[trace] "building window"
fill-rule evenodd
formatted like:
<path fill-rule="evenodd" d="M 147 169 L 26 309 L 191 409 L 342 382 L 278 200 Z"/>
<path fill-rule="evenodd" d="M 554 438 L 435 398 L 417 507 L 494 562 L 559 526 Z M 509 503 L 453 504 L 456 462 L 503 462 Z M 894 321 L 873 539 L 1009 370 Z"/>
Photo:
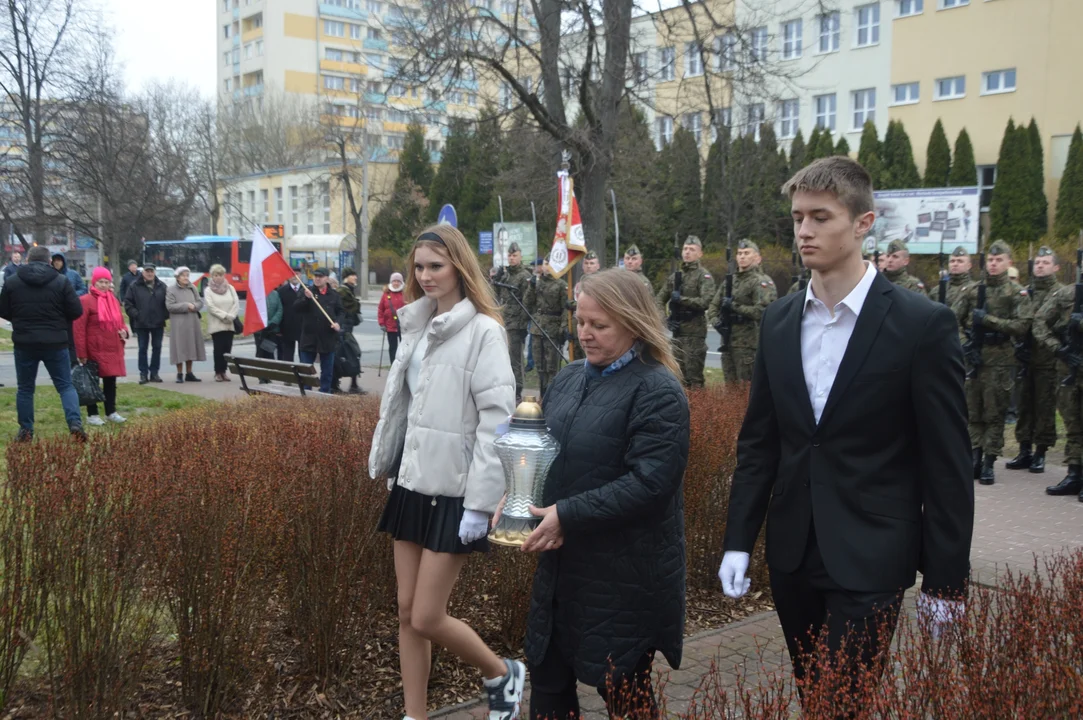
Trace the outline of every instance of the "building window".
<path fill-rule="evenodd" d="M 713 120 L 711 126 L 711 143 L 715 142 L 718 137 L 718 128 L 728 128 L 732 127 L 732 108 L 728 107 L 715 109 Z"/>
<path fill-rule="evenodd" d="M 290 216 L 291 220 L 290 227 L 290 235 L 295 236 L 299 234 L 299 214 L 300 208 L 298 194 L 298 187 L 294 185 L 289 187 L 290 205 Z"/>
<path fill-rule="evenodd" d="M 254 222 L 256 217 L 256 192 L 253 190 L 249 190 L 247 194 L 248 203 L 247 204 L 248 211 L 246 217 L 249 220 Z"/>
<path fill-rule="evenodd" d="M 782 27 L 783 42 L 782 43 L 782 53 L 783 59 L 795 59 L 801 57 L 802 53 L 802 45 L 803 23 L 802 19 L 796 19 L 784 23 Z"/>
<path fill-rule="evenodd" d="M 768 48 L 768 31 L 766 26 L 755 28 L 751 31 L 751 61 L 766 61 Z"/>
<path fill-rule="evenodd" d="M 380 14 L 382 10 L 382 3 L 375 0 L 367 0 L 366 7 L 369 12 L 375 14 Z"/>
<path fill-rule="evenodd" d="M 433 153 L 440 152 L 441 148 L 440 144 L 438 140 L 426 140 L 425 145 L 428 150 Z"/>
<path fill-rule="evenodd" d="M 853 119 L 852 130 L 861 130 L 867 120 L 875 122 L 876 88 L 869 88 L 852 92 Z"/>
<path fill-rule="evenodd" d="M 362 26 L 355 24 L 349 24 L 349 33 L 350 39 L 355 40 L 361 40 L 361 34 Z"/>
<path fill-rule="evenodd" d="M 262 208 L 262 223 L 269 223 L 270 219 L 269 196 L 269 190 L 264 189 L 260 191 L 260 200 Z"/>
<path fill-rule="evenodd" d="M 244 45 L 244 59 L 250 59 L 253 55 L 253 43 L 249 43 Z"/>
<path fill-rule="evenodd" d="M 264 45 L 263 40 L 257 40 L 255 44 L 256 48 L 256 57 L 263 57 L 263 49 Z"/>
<path fill-rule="evenodd" d="M 686 46 L 685 71 L 685 77 L 701 76 L 703 74 L 702 51 L 702 47 L 697 43 L 688 43 Z"/>
<path fill-rule="evenodd" d="M 759 142 L 761 133 L 761 128 L 765 120 L 765 106 L 762 102 L 749 105 L 747 112 L 747 122 L 745 132 L 753 137 L 755 141 Z"/>
<path fill-rule="evenodd" d="M 315 207 L 315 199 L 313 195 L 313 188 L 311 183 L 304 185 L 303 190 L 306 214 L 306 233 L 311 235 L 315 233 L 314 213 Z"/>
<path fill-rule="evenodd" d="M 983 73 L 982 78 L 982 94 L 996 94 L 1016 91 L 1016 71 L 1014 68 Z"/>
<path fill-rule="evenodd" d="M 819 17 L 819 53 L 837 52 L 840 47 L 840 12 L 833 12 Z"/>
<path fill-rule="evenodd" d="M 500 107 L 504 110 L 509 110 L 512 105 L 512 91 L 511 86 L 505 82 L 501 84 L 500 99 Z"/>
<path fill-rule="evenodd" d="M 331 211 L 330 188 L 328 182 L 323 182 L 320 189 L 323 211 L 323 234 L 331 234 Z"/>
<path fill-rule="evenodd" d="M 815 96 L 816 118 L 816 127 L 834 132 L 836 124 L 837 99 L 835 94 Z"/>
<path fill-rule="evenodd" d="M 382 88 L 382 84 L 378 81 L 368 81 L 366 87 L 366 91 L 370 93 L 379 94 L 383 92 Z"/>
<path fill-rule="evenodd" d="M 367 27 L 367 39 L 376 40 L 381 40 L 381 33 L 379 29 L 371 27 Z"/>
<path fill-rule="evenodd" d="M 921 14 L 923 11 L 924 0 L 896 0 L 897 10 L 896 17 L 906 17 Z"/>
<path fill-rule="evenodd" d="M 279 224 L 283 223 L 284 214 L 283 199 L 283 189 L 280 187 L 274 189 L 275 205 L 275 223 Z"/>
<path fill-rule="evenodd" d="M 735 69 L 736 63 L 736 53 L 737 37 L 732 33 L 728 33 L 715 39 L 716 49 L 716 70 L 723 71 L 731 71 Z"/>
<path fill-rule="evenodd" d="M 934 100 L 946 100 L 957 99 L 965 97 L 965 76 L 956 76 L 954 77 L 942 78 L 935 80 L 935 91 Z"/>
<path fill-rule="evenodd" d="M 249 23 L 249 30 L 259 29 L 263 27 L 263 13 L 258 13 L 250 18 Z"/>
<path fill-rule="evenodd" d="M 779 110 L 780 124 L 780 137 L 786 139 L 795 137 L 799 127 L 799 100 L 795 99 L 788 99 L 780 102 Z"/>
<path fill-rule="evenodd" d="M 226 51 L 224 54 L 224 66 L 229 67 L 231 63 L 231 51 Z"/>
<path fill-rule="evenodd" d="M 675 50 L 672 46 L 659 49 L 659 62 L 662 81 L 672 81 L 675 77 Z"/>
<path fill-rule="evenodd" d="M 324 88 L 328 90 L 333 90 L 340 91 L 345 90 L 345 78 L 341 77 L 324 75 Z"/>
<path fill-rule="evenodd" d="M 223 0 L 223 12 L 229 12 L 230 8 L 230 0 Z"/>
<path fill-rule="evenodd" d="M 231 36 L 231 25 L 227 23 L 224 27 L 224 35 L 225 39 L 229 39 Z"/>
<path fill-rule="evenodd" d="M 576 87 L 577 73 L 577 69 L 569 66 L 564 68 L 563 77 L 563 88 L 564 94 L 570 96 L 574 91 Z"/>
<path fill-rule="evenodd" d="M 634 78 L 636 83 L 641 83 L 646 82 L 648 74 L 648 56 L 647 52 L 640 52 L 633 55 Z"/>
<path fill-rule="evenodd" d="M 879 2 L 855 8 L 855 24 L 856 32 L 855 47 L 865 47 L 878 44 L 879 40 L 880 7 Z"/>
<path fill-rule="evenodd" d="M 948 9 L 952 8 L 965 6 L 969 4 L 969 0 L 940 0 L 940 5 L 941 9 Z"/>
<path fill-rule="evenodd" d="M 697 112 L 689 113 L 682 116 L 681 124 L 683 128 L 692 134 L 698 147 L 701 142 L 702 136 L 702 118 L 701 113 Z"/>
<path fill-rule="evenodd" d="M 913 104 L 919 102 L 919 92 L 920 84 L 917 82 L 911 83 L 897 84 L 892 86 L 893 105 L 899 105 Z"/>
<path fill-rule="evenodd" d="M 662 116 L 655 119 L 657 144 L 659 150 L 671 143 L 673 135 L 673 118 L 668 116 Z"/>
<path fill-rule="evenodd" d="M 232 79 L 228 78 L 224 80 L 224 88 L 227 93 L 231 91 L 232 89 Z"/>
<path fill-rule="evenodd" d="M 404 136 L 397 134 L 389 134 L 387 137 L 386 147 L 393 149 L 402 149 L 404 142 Z"/>
<path fill-rule="evenodd" d="M 383 57 L 378 54 L 373 54 L 369 53 L 371 54 L 366 54 L 366 61 L 368 65 L 376 69 L 383 69 Z"/>
<path fill-rule="evenodd" d="M 342 22 L 326 20 L 324 22 L 324 34 L 333 37 L 345 37 L 345 24 Z"/>
<path fill-rule="evenodd" d="M 977 183 L 979 188 L 980 202 L 980 206 L 981 210 L 987 210 L 990 206 L 994 188 L 997 177 L 997 169 L 995 165 L 982 165 L 977 167 Z"/>
<path fill-rule="evenodd" d="M 344 55 L 344 51 L 334 48 L 325 48 L 325 59 L 331 61 L 343 61 Z"/>
<path fill-rule="evenodd" d="M 232 52 L 232 60 L 233 64 L 238 64 L 240 61 L 240 48 L 235 48 Z"/>

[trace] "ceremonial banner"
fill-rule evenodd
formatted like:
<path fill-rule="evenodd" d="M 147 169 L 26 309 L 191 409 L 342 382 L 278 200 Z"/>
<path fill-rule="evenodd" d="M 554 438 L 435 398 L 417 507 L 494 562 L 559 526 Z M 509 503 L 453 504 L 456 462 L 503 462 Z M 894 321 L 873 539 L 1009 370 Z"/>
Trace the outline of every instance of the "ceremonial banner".
<path fill-rule="evenodd" d="M 558 220 L 549 262 L 551 273 L 554 277 L 561 277 L 579 261 L 586 252 L 585 240 L 577 202 L 574 193 L 574 183 L 567 170 L 562 169 L 558 174 Z"/>

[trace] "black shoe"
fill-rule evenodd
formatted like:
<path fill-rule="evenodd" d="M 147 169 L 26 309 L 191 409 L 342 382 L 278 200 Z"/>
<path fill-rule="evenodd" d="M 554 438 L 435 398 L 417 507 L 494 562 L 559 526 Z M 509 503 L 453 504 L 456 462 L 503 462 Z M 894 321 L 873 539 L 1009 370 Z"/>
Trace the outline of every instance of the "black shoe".
<path fill-rule="evenodd" d="M 81 425 L 70 426 L 70 434 L 73 439 L 80 442 L 87 442 L 88 438 L 86 433 Z"/>
<path fill-rule="evenodd" d="M 185 382 L 201 382 L 201 379 L 196 376 L 192 373 L 187 373 L 184 377 Z"/>
<path fill-rule="evenodd" d="M 158 373 L 154 373 L 150 375 L 149 381 L 153 383 L 160 383 L 164 382 Z"/>
<path fill-rule="evenodd" d="M 25 442 L 31 442 L 33 439 L 33 432 L 30 430 L 20 429 L 16 437 L 15 441 L 20 443 Z"/>
<path fill-rule="evenodd" d="M 145 374 L 140 374 L 139 385 L 144 385 L 148 383 L 149 381 L 148 376 Z"/>
<path fill-rule="evenodd" d="M 1018 418 L 1016 413 L 1009 411 L 1005 418 L 1005 425 L 1013 425 L 1017 423 Z"/>
<path fill-rule="evenodd" d="M 1062 496 L 1071 495 L 1079 493 L 1083 490 L 1083 476 L 1080 465 L 1068 465 L 1068 473 L 1064 479 L 1056 485 L 1047 487 L 1046 494 L 1053 496 Z"/>
<path fill-rule="evenodd" d="M 271 382 L 270 380 L 264 379 L 259 379 L 258 384 L 270 384 Z"/>
<path fill-rule="evenodd" d="M 184 383 L 184 374 L 182 373 L 177 373 L 176 379 L 176 383 L 180 384 Z"/>
<path fill-rule="evenodd" d="M 1021 443 L 1019 452 L 1017 456 L 1007 462 L 1005 467 L 1010 470 L 1021 470 L 1031 468 L 1033 457 L 1030 443 Z"/>
<path fill-rule="evenodd" d="M 1045 467 L 1045 462 L 1046 446 L 1038 445 L 1030 466 L 1029 471 L 1030 473 L 1039 474 L 1044 473 Z"/>
<path fill-rule="evenodd" d="M 996 455 L 985 455 L 979 479 L 979 483 L 982 485 L 991 485 L 995 483 L 994 466 L 996 459 Z"/>
<path fill-rule="evenodd" d="M 348 394 L 355 395 L 366 395 L 367 392 L 357 385 L 353 385 L 348 389 Z"/>
<path fill-rule="evenodd" d="M 973 479 L 977 480 L 981 477 L 982 471 L 982 464 L 983 452 L 982 448 L 972 448 L 973 458 Z"/>

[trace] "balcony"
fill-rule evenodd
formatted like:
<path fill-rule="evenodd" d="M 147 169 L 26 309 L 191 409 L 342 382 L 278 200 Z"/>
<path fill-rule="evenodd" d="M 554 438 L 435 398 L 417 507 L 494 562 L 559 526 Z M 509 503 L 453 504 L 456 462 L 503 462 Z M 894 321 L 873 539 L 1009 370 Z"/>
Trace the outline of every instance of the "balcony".
<path fill-rule="evenodd" d="M 254 85 L 251 85 L 244 88 L 244 95 L 247 97 L 252 97 L 257 96 L 263 94 L 264 89 L 264 85 L 262 83 Z"/>
<path fill-rule="evenodd" d="M 387 99 L 386 94 L 382 93 L 366 92 L 364 94 L 364 102 L 370 104 L 385 104 Z"/>
<path fill-rule="evenodd" d="M 363 48 L 366 50 L 387 51 L 389 45 L 387 40 L 367 38 L 363 42 Z"/>
<path fill-rule="evenodd" d="M 319 7 L 320 15 L 362 21 L 367 21 L 369 14 L 366 10 L 360 9 L 354 9 L 341 7 L 327 3 L 321 3 Z"/>
<path fill-rule="evenodd" d="M 233 100 L 238 101 L 242 99 L 243 93 L 241 89 L 235 89 L 232 94 Z"/>
<path fill-rule="evenodd" d="M 442 113 L 440 114 L 446 113 L 447 107 L 447 103 L 444 101 L 438 101 L 426 105 L 426 108 L 435 112 Z"/>
<path fill-rule="evenodd" d="M 241 43 L 241 38 L 239 34 L 234 34 L 232 37 L 232 45 L 235 47 L 239 47 Z"/>

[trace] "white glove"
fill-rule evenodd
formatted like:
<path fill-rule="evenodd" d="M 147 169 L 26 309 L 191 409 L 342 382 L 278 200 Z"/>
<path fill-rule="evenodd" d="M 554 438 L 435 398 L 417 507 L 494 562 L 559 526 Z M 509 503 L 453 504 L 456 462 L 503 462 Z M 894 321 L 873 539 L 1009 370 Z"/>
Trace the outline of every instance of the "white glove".
<path fill-rule="evenodd" d="M 741 598 L 750 588 L 751 580 L 746 578 L 750 559 L 750 553 L 735 551 L 728 551 L 724 554 L 718 575 L 721 581 L 724 594 L 731 598 Z"/>
<path fill-rule="evenodd" d="M 939 637 L 948 626 L 963 617 L 965 613 L 965 602 L 944 599 L 920 593 L 917 599 L 917 609 L 919 624 L 928 624 L 933 637 Z"/>
<path fill-rule="evenodd" d="M 481 539 L 487 534 L 489 527 L 489 516 L 485 513 L 467 509 L 465 511 L 459 527 L 459 537 L 464 546 Z"/>

